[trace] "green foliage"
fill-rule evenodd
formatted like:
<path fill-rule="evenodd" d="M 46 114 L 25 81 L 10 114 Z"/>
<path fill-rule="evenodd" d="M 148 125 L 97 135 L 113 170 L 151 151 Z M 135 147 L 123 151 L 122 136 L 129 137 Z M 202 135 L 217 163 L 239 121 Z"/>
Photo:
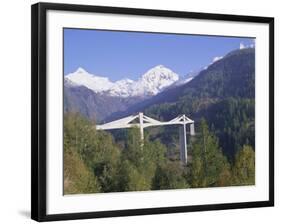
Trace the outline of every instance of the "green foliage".
<path fill-rule="evenodd" d="M 248 144 L 254 148 L 255 146 L 255 128 L 254 124 L 255 118 L 255 100 L 246 98 L 235 98 L 231 97 L 223 99 L 205 98 L 204 99 L 195 97 L 182 100 L 176 103 L 168 104 L 155 105 L 146 110 L 146 112 L 149 116 L 164 120 L 168 120 L 173 118 L 179 114 L 189 114 L 195 120 L 196 128 L 197 130 L 199 128 L 199 121 L 203 116 L 212 128 L 212 130 L 216 135 L 218 137 L 219 143 L 225 155 L 233 162 L 236 153 L 244 144 Z M 173 132 L 173 129 L 169 128 L 159 134 L 159 139 L 163 142 L 176 142 L 177 138 L 178 132 Z M 168 110 L 172 111 L 172 115 L 168 115 Z"/>
<path fill-rule="evenodd" d="M 125 146 L 124 153 L 124 157 L 127 159 L 136 166 L 140 166 L 140 163 L 144 156 L 142 150 L 142 144 L 140 136 L 140 132 L 138 128 L 133 128 L 127 132 L 127 140 Z"/>
<path fill-rule="evenodd" d="M 139 191 L 150 190 L 150 182 L 149 178 L 144 175 L 144 172 L 143 172 L 132 165 L 128 167 L 128 176 L 129 180 L 126 191 Z"/>
<path fill-rule="evenodd" d="M 139 129 L 133 128 L 127 132 L 125 148 L 121 149 L 115 144 L 110 134 L 102 131 L 96 131 L 94 124 L 85 119 L 77 114 L 64 114 L 64 158 L 66 166 L 64 167 L 65 179 L 65 193 L 80 193 L 103 192 L 133 191 L 150 190 L 157 166 L 166 162 L 165 152 L 166 154 L 166 147 L 158 141 L 151 142 L 146 135 L 144 142 L 140 141 Z M 86 186 L 86 180 L 79 179 L 77 176 L 82 175 L 90 183 L 94 182 L 93 189 L 87 187 L 83 188 L 79 187 L 73 187 L 69 183 L 69 176 L 74 176 L 74 182 Z M 71 167 L 71 162 L 69 162 L 69 155 L 75 155 L 76 163 L 72 162 L 74 167 Z"/>
<path fill-rule="evenodd" d="M 186 181 L 184 177 L 184 170 L 182 165 L 177 162 L 173 162 L 167 161 L 166 163 L 159 166 L 157 168 L 155 172 L 155 175 L 153 180 L 152 189 L 156 190 L 167 189 L 175 189 L 188 188 L 189 186 Z"/>
<path fill-rule="evenodd" d="M 199 133 L 200 135 L 195 143 L 194 143 L 192 151 L 191 177 L 191 183 L 192 187 L 222 186 L 226 186 L 229 185 L 230 179 L 228 176 L 228 174 L 230 178 L 230 166 L 226 158 L 219 147 L 218 141 L 214 135 L 209 131 L 206 121 L 203 118 L 201 121 Z"/>
<path fill-rule="evenodd" d="M 136 190 L 147 190 L 151 189 L 152 181 L 154 177 L 157 166 L 164 163 L 166 161 L 165 154 L 166 150 L 165 146 L 158 141 L 150 142 L 148 135 L 143 142 L 140 139 L 140 132 L 138 128 L 133 128 L 130 130 L 128 130 L 127 139 L 125 148 L 122 152 L 122 158 L 125 162 L 122 170 L 125 174 L 122 174 L 127 182 L 127 191 Z M 125 166 L 128 169 L 124 169 Z"/>
<path fill-rule="evenodd" d="M 254 99 L 246 99 L 228 98 L 218 102 L 211 106 L 207 109 L 201 110 L 197 115 L 205 117 L 209 124 L 213 125 L 213 130 L 219 139 L 220 146 L 224 149 L 224 152 L 228 157 L 232 162 L 236 153 L 244 144 L 248 144 L 254 147 L 255 145 L 255 129 L 254 125 L 255 113 L 255 106 Z"/>
<path fill-rule="evenodd" d="M 191 163 L 185 166 L 179 162 L 179 157 L 175 160 L 170 160 L 167 156 L 167 147 L 157 140 L 150 141 L 150 135 L 145 135 L 145 139 L 141 142 L 139 128 L 134 128 L 130 129 L 126 132 L 124 148 L 117 144 L 110 134 L 103 131 L 96 131 L 95 125 L 77 114 L 64 114 L 64 194 L 108 192 L 139 191 L 169 189 L 176 189 L 194 187 L 204 187 L 254 184 L 254 174 L 255 170 L 254 157 L 254 150 L 249 146 L 244 146 L 236 156 L 235 162 L 232 168 L 227 159 L 223 154 L 219 146 L 218 141 L 213 132 L 209 130 L 208 126 L 205 120 L 201 121 L 200 129 L 196 137 L 190 144 L 192 149 L 191 156 Z"/>
<path fill-rule="evenodd" d="M 254 185 L 255 183 L 255 153 L 251 146 L 245 145 L 244 145 L 242 149 L 238 152 L 235 158 L 235 162 L 233 170 L 233 181 L 235 185 Z"/>
<path fill-rule="evenodd" d="M 193 80 L 192 87 L 190 88 L 186 88 L 183 95 L 187 94 L 187 95 L 198 98 L 226 98 L 230 97 L 245 98 L 254 98 L 255 94 L 255 89 L 254 85 L 255 79 L 255 49 L 244 49 L 240 50 L 234 51 L 215 63 L 209 66 L 208 69 L 202 71 L 200 76 Z"/>
<path fill-rule="evenodd" d="M 100 191 L 100 187 L 96 177 L 95 176 L 85 165 L 84 163 L 79 157 L 78 153 L 74 151 L 66 150 L 65 149 L 64 156 L 64 194 L 74 194 L 87 192 L 88 193 L 93 193 L 98 192 Z"/>
<path fill-rule="evenodd" d="M 112 192 L 169 189 L 195 187 L 204 187 L 238 185 L 251 185 L 255 183 L 255 59 L 255 49 L 244 49 L 231 52 L 222 59 L 212 64 L 191 81 L 184 85 L 169 89 L 127 111 L 131 114 L 136 111 L 144 111 L 146 115 L 162 120 L 169 120 L 181 114 L 186 114 L 195 120 L 197 134 L 189 144 L 192 150 L 188 151 L 190 159 L 186 167 L 179 163 L 178 147 L 178 129 L 164 127 L 147 131 L 144 141 L 140 141 L 139 129 L 135 128 L 128 130 L 116 130 L 115 140 L 108 132 L 96 131 L 95 124 L 77 114 L 67 112 L 72 111 L 79 111 L 84 117 L 93 118 L 93 114 L 98 114 L 103 117 L 113 113 L 116 108 L 105 111 L 103 105 L 107 105 L 112 99 L 94 96 L 90 93 L 85 94 L 86 89 L 65 89 L 64 140 L 64 190 L 65 194 L 103 192 Z M 130 102 L 118 102 L 114 99 L 117 106 L 130 104 Z M 95 104 L 89 103 L 93 96 L 97 99 Z M 206 120 L 199 122 L 203 116 Z"/>
<path fill-rule="evenodd" d="M 64 114 L 64 151 L 72 153 L 76 153 L 87 168 L 96 178 L 98 182 L 102 192 L 108 192 L 115 191 L 117 185 L 116 180 L 117 173 L 116 172 L 118 164 L 120 157 L 120 153 L 117 147 L 113 142 L 112 137 L 104 132 L 97 132 L 93 123 L 91 123 L 87 120 L 77 114 Z M 68 155 L 65 152 L 64 156 Z"/>
<path fill-rule="evenodd" d="M 173 118 L 180 114 L 186 114 L 195 120 L 195 124 L 199 124 L 200 119 L 204 117 L 218 138 L 221 147 L 224 153 L 232 163 L 237 152 L 245 143 L 255 148 L 255 128 L 254 124 L 255 116 L 255 49 L 244 49 L 231 52 L 222 59 L 214 63 L 185 85 L 170 89 L 159 94 L 152 100 L 148 100 L 147 104 L 143 103 L 145 105 L 144 112 L 149 116 L 162 120 L 168 120 Z M 172 141 L 177 133 L 169 133 L 168 141 Z M 164 143 L 168 136 L 162 135 L 161 140 Z"/>

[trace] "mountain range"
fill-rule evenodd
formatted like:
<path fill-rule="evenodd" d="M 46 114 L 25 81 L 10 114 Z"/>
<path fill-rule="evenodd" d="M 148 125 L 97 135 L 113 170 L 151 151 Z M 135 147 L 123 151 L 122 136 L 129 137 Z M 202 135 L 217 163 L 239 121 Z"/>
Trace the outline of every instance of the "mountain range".
<path fill-rule="evenodd" d="M 75 72 L 65 76 L 64 85 L 64 112 L 76 111 L 88 118 L 93 119 L 98 123 L 110 121 L 142 111 L 149 116 L 161 120 L 169 120 L 181 114 L 185 114 L 195 120 L 195 129 L 198 129 L 198 125 L 201 118 L 205 118 L 212 129 L 218 138 L 225 154 L 232 160 L 237 151 L 246 143 L 255 148 L 255 52 L 255 48 L 242 48 L 244 49 L 235 50 L 222 57 L 218 58 L 201 70 L 187 75 L 182 79 L 176 73 L 162 65 L 150 69 L 137 80 L 130 80 L 126 79 L 113 82 L 107 78 L 91 74 L 80 68 Z M 169 128 L 165 128 L 153 137 L 158 139 L 166 144 L 170 144 L 175 141 L 177 134 L 177 130 Z"/>
<path fill-rule="evenodd" d="M 80 68 L 75 72 L 65 76 L 64 87 L 64 112 L 76 111 L 88 118 L 93 119 L 98 123 L 110 121 L 142 111 L 147 115 L 159 120 L 169 120 L 181 114 L 185 114 L 195 121 L 195 130 L 198 130 L 201 118 L 205 119 L 217 137 L 224 152 L 232 161 L 236 153 L 244 144 L 248 144 L 255 148 L 255 47 L 250 47 L 232 51 L 223 57 L 219 57 L 200 71 L 191 73 L 182 78 L 176 73 L 162 65 L 150 69 L 136 80 L 125 79 L 113 82 L 107 78 L 91 74 Z M 168 145 L 174 142 L 178 135 L 178 130 L 164 127 L 151 137 L 157 139 Z"/>
<path fill-rule="evenodd" d="M 205 106 L 211 102 L 219 101 L 223 99 L 231 97 L 236 98 L 255 98 L 255 48 L 246 48 L 233 51 L 227 54 L 227 55 L 211 64 L 205 69 L 201 70 L 193 79 L 186 83 L 176 86 L 172 86 L 161 92 L 153 97 L 144 100 L 127 109 L 127 114 L 147 110 L 151 107 L 158 107 L 162 104 L 173 104 L 175 103 L 185 105 L 189 105 L 188 111 L 181 111 L 186 113 L 190 113 L 195 105 Z M 165 116 L 166 120 L 173 117 Z M 113 116 L 115 118 L 121 116 L 119 115 Z M 172 116 L 173 113 L 168 113 Z"/>
<path fill-rule="evenodd" d="M 182 85 L 192 80 L 197 73 L 190 74 L 183 78 L 182 78 L 170 69 L 162 65 L 158 65 L 150 69 L 142 75 L 138 80 L 124 79 L 113 82 L 106 77 L 95 75 L 88 72 L 82 68 L 78 68 L 76 71 L 65 76 L 64 81 L 64 111 L 76 111 L 91 119 L 95 119 L 96 121 L 100 121 L 117 111 L 121 112 L 124 111 L 132 105 L 152 97 L 171 87 Z"/>
<path fill-rule="evenodd" d="M 179 80 L 179 75 L 174 72 L 168 68 L 162 65 L 158 65 L 150 69 L 145 73 L 137 80 L 126 79 L 122 79 L 115 82 L 110 81 L 107 77 L 99 76 L 89 73 L 82 68 L 78 68 L 74 73 L 71 73 L 65 76 L 65 79 L 68 84 L 74 86 L 84 86 L 96 93 L 102 93 L 102 94 L 114 97 L 141 97 L 145 98 L 147 97 L 156 95 L 163 90 L 168 87 L 178 82 L 186 82 L 190 80 L 190 78 L 187 80 Z"/>
<path fill-rule="evenodd" d="M 168 89 L 151 98 L 132 106 L 127 109 L 127 115 L 138 111 L 142 111 L 147 115 L 154 118 L 164 120 L 169 120 L 180 114 L 185 114 L 191 117 L 195 122 L 195 130 L 200 133 L 199 126 L 201 119 L 205 119 L 211 129 L 218 139 L 220 145 L 225 155 L 233 162 L 236 154 L 245 144 L 255 148 L 255 48 L 243 48 L 229 53 L 219 60 L 210 65 L 207 69 L 203 70 L 191 81 L 175 88 Z M 160 134 L 158 133 L 155 137 L 168 144 L 177 138 L 177 130 L 169 128 L 165 128 Z M 116 113 L 111 115 L 112 120 L 119 116 L 124 116 L 124 111 L 122 115 Z"/>

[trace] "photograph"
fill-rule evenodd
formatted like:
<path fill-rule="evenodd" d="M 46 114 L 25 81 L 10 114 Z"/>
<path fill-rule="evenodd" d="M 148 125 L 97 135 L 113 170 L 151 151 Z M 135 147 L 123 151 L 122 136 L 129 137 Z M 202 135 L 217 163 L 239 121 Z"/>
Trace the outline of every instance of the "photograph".
<path fill-rule="evenodd" d="M 171 33 L 73 28 L 63 27 L 63 34 L 63 113 L 63 195 L 143 191 L 176 190 L 180 189 L 232 187 L 255 185 L 255 37 L 205 35 L 182 33 Z"/>

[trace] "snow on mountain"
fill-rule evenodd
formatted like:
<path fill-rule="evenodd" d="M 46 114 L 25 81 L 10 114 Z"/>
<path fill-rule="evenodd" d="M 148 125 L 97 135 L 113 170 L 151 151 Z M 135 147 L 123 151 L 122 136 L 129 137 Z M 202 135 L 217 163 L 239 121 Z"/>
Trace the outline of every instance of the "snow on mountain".
<path fill-rule="evenodd" d="M 155 95 L 165 88 L 171 85 L 175 82 L 179 80 L 179 75 L 162 65 L 159 65 L 149 70 L 143 75 L 139 81 L 141 89 L 142 88 L 144 89 L 140 90 L 146 95 Z"/>
<path fill-rule="evenodd" d="M 189 82 L 199 74 L 203 69 L 204 68 L 201 68 L 197 70 L 192 70 L 184 76 L 179 79 L 178 81 L 173 84 L 173 86 L 179 86 L 185 84 Z"/>
<path fill-rule="evenodd" d="M 157 66 L 149 70 L 144 74 L 136 81 L 129 79 L 123 79 L 115 82 L 111 82 L 108 78 L 94 75 L 89 73 L 82 68 L 79 69 L 73 73 L 66 75 L 65 79 L 68 85 L 75 85 L 84 86 L 88 88 L 97 93 L 103 93 L 107 94 L 111 96 L 128 97 L 135 96 L 142 97 L 155 95 L 157 94 L 167 87 L 171 85 L 179 80 L 179 75 L 162 65 Z"/>
<path fill-rule="evenodd" d="M 77 84 L 72 81 L 68 78 L 65 78 L 64 81 L 64 86 L 67 87 L 77 86 Z"/>
<path fill-rule="evenodd" d="M 215 62 L 220 60 L 224 57 L 222 56 L 217 56 L 213 58 L 212 63 L 216 63 Z"/>
<path fill-rule="evenodd" d="M 130 79 L 121 79 L 123 80 L 116 81 L 112 87 L 108 90 L 109 95 L 114 96 L 126 97 L 130 97 L 131 96 L 133 91 L 134 81 Z"/>
<path fill-rule="evenodd" d="M 87 71 L 82 68 L 78 68 L 74 73 L 71 73 L 66 76 L 65 79 L 68 80 L 77 85 L 84 86 L 92 90 L 97 93 L 98 92 L 106 91 L 111 88 L 114 84 L 108 78 L 104 77 L 96 76 L 87 72 Z"/>
<path fill-rule="evenodd" d="M 185 79 L 180 82 L 180 85 L 183 84 L 190 82 L 194 77 L 189 77 Z"/>

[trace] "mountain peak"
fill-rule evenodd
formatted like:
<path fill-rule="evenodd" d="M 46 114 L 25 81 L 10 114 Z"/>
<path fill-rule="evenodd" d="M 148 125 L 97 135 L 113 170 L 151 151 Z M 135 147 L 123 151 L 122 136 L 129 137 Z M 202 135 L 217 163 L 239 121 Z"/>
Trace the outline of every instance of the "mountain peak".
<path fill-rule="evenodd" d="M 157 94 L 165 88 L 171 85 L 177 81 L 179 80 L 179 75 L 175 73 L 171 70 L 162 65 L 158 65 L 150 69 L 142 76 L 140 81 L 145 88 L 144 91 L 146 95 L 155 95 Z"/>
<path fill-rule="evenodd" d="M 112 82 L 106 77 L 97 76 L 89 73 L 84 69 L 80 67 L 73 73 L 66 75 L 65 79 L 69 80 L 73 85 L 77 85 L 84 86 L 88 88 L 97 93 L 102 92 L 111 96 L 126 97 L 136 96 L 139 97 L 144 97 L 158 94 L 162 90 L 176 82 L 179 78 L 179 75 L 175 73 L 171 70 L 167 68 L 163 65 L 158 65 L 150 69 L 137 80 L 136 81 L 129 79 L 122 79 L 115 82 Z"/>
<path fill-rule="evenodd" d="M 167 68 L 163 65 L 161 64 L 154 67 L 156 69 L 160 69 Z"/>
<path fill-rule="evenodd" d="M 148 71 L 159 70 L 165 71 L 166 70 L 170 71 L 172 70 L 167 67 L 161 64 L 156 66 L 155 66 L 148 70 Z"/>
<path fill-rule="evenodd" d="M 142 76 L 143 81 L 145 78 L 148 81 L 152 81 L 158 79 L 156 80 L 163 79 L 170 79 L 174 81 L 177 81 L 179 79 L 179 75 L 175 73 L 171 70 L 163 65 L 158 65 L 150 69 L 144 74 Z"/>
<path fill-rule="evenodd" d="M 73 73 L 85 73 L 90 74 L 83 68 L 81 67 L 77 67 L 79 68 Z"/>
<path fill-rule="evenodd" d="M 98 92 L 105 91 L 112 87 L 113 83 L 106 77 L 97 76 L 93 74 L 89 73 L 84 69 L 80 67 L 73 73 L 71 73 L 65 76 L 65 79 L 69 80 L 73 83 L 77 85 L 84 86 L 93 91 L 97 93 Z"/>

